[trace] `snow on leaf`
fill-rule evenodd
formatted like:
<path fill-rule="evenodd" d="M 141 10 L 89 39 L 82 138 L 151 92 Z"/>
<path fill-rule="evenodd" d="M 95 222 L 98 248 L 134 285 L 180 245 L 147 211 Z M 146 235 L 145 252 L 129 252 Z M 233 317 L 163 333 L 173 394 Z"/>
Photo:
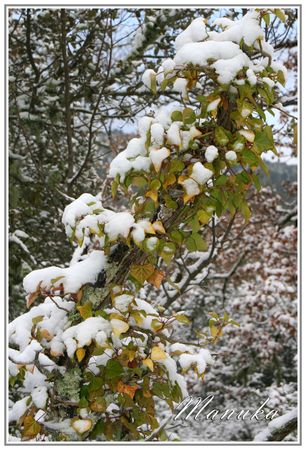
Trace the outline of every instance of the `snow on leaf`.
<path fill-rule="evenodd" d="M 151 353 L 151 360 L 154 361 L 164 360 L 167 356 L 167 355 L 164 350 L 163 350 L 158 346 L 156 346 L 152 348 Z"/>

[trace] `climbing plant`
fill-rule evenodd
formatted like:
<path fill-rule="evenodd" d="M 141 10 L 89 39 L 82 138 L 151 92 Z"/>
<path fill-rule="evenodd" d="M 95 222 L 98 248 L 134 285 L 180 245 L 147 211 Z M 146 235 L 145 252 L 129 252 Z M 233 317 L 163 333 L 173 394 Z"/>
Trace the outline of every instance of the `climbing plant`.
<path fill-rule="evenodd" d="M 280 9 L 262 9 L 248 11 L 240 20 L 216 19 L 210 32 L 202 18 L 195 19 L 175 40 L 176 53 L 173 59 L 165 59 L 159 68 L 146 70 L 142 78 L 145 90 L 150 90 L 153 96 L 159 91 L 173 90 L 181 94 L 181 102 L 163 107 L 139 120 L 139 137 L 132 139 L 125 150 L 118 154 L 110 164 L 109 176 L 112 180 L 112 192 L 114 199 L 119 189 L 124 192 L 129 201 L 131 211 L 115 212 L 103 207 L 103 197 L 83 194 L 64 209 L 63 222 L 67 236 L 75 250 L 70 267 L 49 267 L 31 272 L 23 279 L 29 311 L 16 319 L 9 325 L 9 364 L 12 398 L 9 416 L 12 434 L 27 439 L 42 440 L 46 434 L 50 440 L 134 440 L 167 439 L 167 435 L 159 423 L 155 404 L 162 400 L 173 410 L 188 394 L 184 373 L 193 370 L 200 377 L 204 378 L 207 367 L 214 362 L 209 349 L 219 338 L 225 325 L 239 325 L 226 313 L 211 312 L 207 333 L 201 333 L 197 346 L 175 341 L 171 335 L 175 323 L 190 323 L 183 312 L 170 313 L 161 305 L 152 305 L 143 298 L 143 287 L 148 283 L 158 290 L 165 279 L 170 283 L 171 262 L 186 248 L 190 253 L 209 251 L 209 244 L 203 236 L 203 230 L 208 229 L 224 215 L 241 214 L 247 222 L 251 214 L 247 196 L 251 188 L 261 190 L 257 169 L 267 170 L 262 154 L 270 150 L 277 154 L 273 138 L 273 129 L 267 122 L 267 113 L 272 114 L 279 84 L 285 85 L 286 69 L 273 58 L 273 48 L 266 42 L 263 26 L 269 27 L 271 14 L 286 22 L 286 15 Z"/>

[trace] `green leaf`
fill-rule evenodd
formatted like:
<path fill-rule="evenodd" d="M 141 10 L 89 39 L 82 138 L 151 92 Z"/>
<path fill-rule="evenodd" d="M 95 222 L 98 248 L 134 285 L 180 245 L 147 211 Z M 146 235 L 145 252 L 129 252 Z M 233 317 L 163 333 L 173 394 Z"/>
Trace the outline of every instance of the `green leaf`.
<path fill-rule="evenodd" d="M 230 138 L 230 133 L 221 126 L 217 126 L 215 130 L 215 137 L 216 143 L 222 146 L 224 146 L 229 142 Z"/>
<path fill-rule="evenodd" d="M 90 438 L 93 439 L 97 437 L 102 434 L 104 434 L 105 428 L 105 424 L 104 420 L 100 419 L 95 425 L 90 435 Z"/>
<path fill-rule="evenodd" d="M 147 185 L 147 180 L 143 177 L 141 176 L 137 176 L 132 178 L 132 184 L 137 187 L 143 187 Z"/>
<path fill-rule="evenodd" d="M 167 208 L 171 209 L 175 209 L 174 210 L 178 208 L 178 206 L 177 202 L 173 200 L 170 196 L 170 195 L 165 194 L 164 197 L 165 203 Z"/>
<path fill-rule="evenodd" d="M 242 153 L 243 161 L 252 166 L 257 165 L 259 161 L 259 160 L 256 154 L 250 150 L 248 149 L 244 149 Z"/>
<path fill-rule="evenodd" d="M 247 172 L 243 171 L 236 175 L 237 180 L 242 181 L 242 183 L 247 184 L 250 182 L 249 176 L 248 176 Z"/>
<path fill-rule="evenodd" d="M 97 377 L 96 375 L 92 380 L 88 386 L 88 392 L 92 392 L 101 389 L 104 383 L 104 381 L 102 377 Z"/>
<path fill-rule="evenodd" d="M 187 238 L 186 242 L 186 246 L 187 248 L 190 252 L 199 251 L 206 251 L 207 249 L 207 244 L 205 240 L 197 233 L 193 233 Z"/>
<path fill-rule="evenodd" d="M 44 316 L 40 315 L 42 316 L 37 316 L 33 318 L 32 317 L 32 321 L 33 325 L 36 325 L 44 319 Z"/>
<path fill-rule="evenodd" d="M 183 116 L 181 111 L 173 111 L 171 115 L 171 119 L 173 122 L 178 121 L 182 122 L 183 120 Z"/>
<path fill-rule="evenodd" d="M 161 186 L 161 182 L 157 179 L 153 179 L 150 184 L 150 189 L 154 191 L 157 191 Z"/>
<path fill-rule="evenodd" d="M 244 202 L 243 201 L 239 208 L 241 212 L 244 217 L 246 222 L 248 222 L 250 218 L 251 214 L 251 212 L 248 205 Z"/>
<path fill-rule="evenodd" d="M 106 365 L 105 376 L 106 379 L 110 380 L 121 377 L 124 371 L 123 372 L 123 368 L 120 363 L 116 360 L 110 359 L 107 363 Z"/>
<path fill-rule="evenodd" d="M 119 183 L 118 185 L 118 182 L 115 180 L 113 180 L 111 185 L 111 189 L 112 197 L 115 198 L 116 196 L 117 191 Z"/>
<path fill-rule="evenodd" d="M 172 242 L 167 242 L 163 241 L 162 243 L 161 241 L 161 249 L 159 254 L 166 263 L 167 264 L 169 264 L 173 258 L 176 250 L 176 247 L 174 243 Z"/>
<path fill-rule="evenodd" d="M 183 123 L 186 124 L 192 124 L 196 120 L 196 116 L 194 110 L 188 107 L 183 110 L 182 115 Z"/>
<path fill-rule="evenodd" d="M 183 171 L 185 167 L 185 165 L 182 161 L 178 159 L 174 159 L 173 161 L 172 159 L 170 166 L 169 173 L 179 173 Z"/>
<path fill-rule="evenodd" d="M 261 152 L 270 150 L 274 150 L 274 143 L 272 130 L 270 126 L 266 126 L 261 132 L 257 132 L 255 136 L 254 144 L 259 151 Z"/>
<path fill-rule="evenodd" d="M 221 176 L 217 178 L 215 185 L 220 186 L 225 185 L 228 179 L 229 178 L 225 175 L 221 175 Z"/>
<path fill-rule="evenodd" d="M 253 174 L 252 177 L 254 184 L 258 192 L 261 190 L 261 184 L 257 175 L 255 174 Z"/>
<path fill-rule="evenodd" d="M 281 86 L 285 86 L 286 82 L 284 74 L 282 70 L 278 70 L 277 75 L 277 81 L 281 84 L 283 85 Z"/>
<path fill-rule="evenodd" d="M 176 230 L 175 230 L 170 233 L 170 235 L 172 240 L 180 244 L 182 244 L 184 237 L 184 236 L 180 231 Z"/>

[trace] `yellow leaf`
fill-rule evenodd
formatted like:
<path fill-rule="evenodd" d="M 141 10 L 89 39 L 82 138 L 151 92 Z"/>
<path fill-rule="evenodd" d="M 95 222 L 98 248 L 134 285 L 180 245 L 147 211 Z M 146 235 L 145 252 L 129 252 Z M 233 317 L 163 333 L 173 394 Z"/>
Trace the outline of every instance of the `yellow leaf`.
<path fill-rule="evenodd" d="M 172 173 L 167 175 L 164 182 L 163 183 L 164 188 L 166 188 L 171 185 L 175 183 L 176 181 L 176 176 Z"/>
<path fill-rule="evenodd" d="M 183 200 L 184 204 L 188 203 L 190 200 L 194 199 L 194 197 L 198 194 L 194 195 L 196 194 L 188 195 L 186 192 L 183 196 Z"/>
<path fill-rule="evenodd" d="M 180 175 L 178 179 L 178 184 L 183 184 L 183 183 L 188 177 L 184 175 Z"/>
<path fill-rule="evenodd" d="M 158 193 L 157 191 L 149 190 L 151 191 L 147 191 L 145 195 L 146 197 L 150 198 L 155 202 L 157 202 L 158 198 Z"/>
<path fill-rule="evenodd" d="M 129 325 L 125 322 L 121 320 L 117 319 L 111 319 L 111 321 L 110 322 L 115 336 L 118 337 L 123 333 L 124 333 L 129 330 Z"/>
<path fill-rule="evenodd" d="M 23 431 L 22 433 L 23 437 L 32 438 L 34 438 L 41 430 L 41 425 L 37 422 L 35 420 L 32 416 L 26 416 L 23 421 Z"/>
<path fill-rule="evenodd" d="M 81 362 L 85 356 L 86 351 L 85 350 L 84 348 L 79 348 L 76 350 L 76 354 L 78 362 Z"/>
<path fill-rule="evenodd" d="M 138 312 L 137 311 L 133 311 L 131 314 L 131 315 L 134 319 L 137 325 L 141 325 L 143 323 L 143 319 L 142 315 Z"/>
<path fill-rule="evenodd" d="M 146 264 L 137 265 L 133 264 L 130 270 L 130 274 L 141 284 L 142 284 L 154 273 L 155 267 L 151 264 Z"/>
<path fill-rule="evenodd" d="M 77 306 L 77 310 L 78 310 L 80 314 L 83 319 L 88 319 L 86 318 L 92 317 L 92 306 L 91 302 L 88 302 L 83 305 L 81 305 Z"/>
<path fill-rule="evenodd" d="M 166 234 L 166 231 L 161 221 L 155 221 L 153 224 L 153 229 L 159 233 L 164 234 Z"/>
<path fill-rule="evenodd" d="M 156 346 L 152 348 L 151 353 L 151 359 L 154 361 L 162 360 L 166 358 L 167 356 L 165 352 L 160 347 Z"/>
<path fill-rule="evenodd" d="M 210 324 L 210 332 L 212 337 L 215 338 L 213 337 L 218 337 L 222 336 L 222 329 L 214 324 L 212 324 L 214 323 Z"/>
<path fill-rule="evenodd" d="M 115 313 L 110 313 L 109 316 L 109 320 L 113 319 L 117 319 L 121 321 L 122 319 L 123 321 L 124 317 L 121 313 L 117 312 L 113 312 Z"/>
<path fill-rule="evenodd" d="M 156 332 L 160 331 L 163 327 L 163 323 L 162 323 L 157 319 L 153 319 L 151 323 L 151 329 L 155 332 Z"/>
<path fill-rule="evenodd" d="M 154 366 L 153 361 L 149 358 L 145 359 L 141 362 L 146 366 L 150 369 L 150 371 L 154 372 L 152 371 L 154 371 Z"/>

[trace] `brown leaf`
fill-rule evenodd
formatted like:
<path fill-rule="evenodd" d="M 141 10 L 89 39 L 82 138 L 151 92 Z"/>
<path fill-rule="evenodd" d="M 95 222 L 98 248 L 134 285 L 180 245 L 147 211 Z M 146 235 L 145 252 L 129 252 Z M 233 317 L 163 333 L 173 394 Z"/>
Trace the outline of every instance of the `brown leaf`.
<path fill-rule="evenodd" d="M 121 381 L 119 381 L 117 387 L 117 391 L 121 393 L 126 393 L 124 394 L 128 395 L 132 400 L 135 394 L 135 393 L 139 387 L 137 386 L 133 386 L 125 384 Z"/>
<path fill-rule="evenodd" d="M 160 288 L 162 281 L 163 280 L 165 276 L 165 272 L 157 269 L 155 269 L 153 273 L 147 280 L 149 283 L 153 285 L 158 289 Z"/>

